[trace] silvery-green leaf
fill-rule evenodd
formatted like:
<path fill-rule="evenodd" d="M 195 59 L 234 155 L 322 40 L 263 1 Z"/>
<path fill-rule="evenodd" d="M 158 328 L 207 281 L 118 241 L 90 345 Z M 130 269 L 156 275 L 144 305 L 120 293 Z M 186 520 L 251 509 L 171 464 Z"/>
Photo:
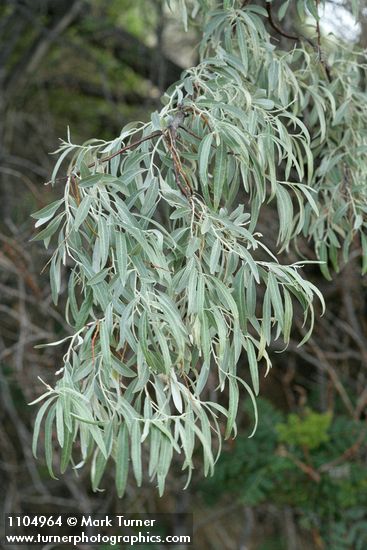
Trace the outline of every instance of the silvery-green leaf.
<path fill-rule="evenodd" d="M 131 435 L 131 458 L 134 475 L 138 486 L 140 486 L 142 482 L 142 473 L 141 450 L 141 433 L 140 424 L 137 420 L 132 424 Z"/>
<path fill-rule="evenodd" d="M 87 216 L 91 205 L 93 201 L 93 197 L 89 196 L 91 195 L 85 195 L 78 207 L 75 217 L 74 224 L 74 229 L 77 231 Z"/>

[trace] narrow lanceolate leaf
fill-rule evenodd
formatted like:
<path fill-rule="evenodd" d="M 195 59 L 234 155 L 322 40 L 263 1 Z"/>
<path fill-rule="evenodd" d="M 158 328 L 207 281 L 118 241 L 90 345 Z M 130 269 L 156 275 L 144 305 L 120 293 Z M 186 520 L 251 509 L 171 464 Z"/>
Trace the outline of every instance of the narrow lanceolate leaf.
<path fill-rule="evenodd" d="M 56 256 L 51 260 L 50 273 L 50 279 L 51 293 L 54 304 L 57 305 L 58 301 L 58 296 L 60 292 L 61 284 L 61 258 Z"/>
<path fill-rule="evenodd" d="M 221 142 L 216 153 L 215 159 L 214 180 L 213 184 L 214 190 L 214 199 L 213 203 L 214 205 L 214 209 L 218 209 L 222 196 L 223 188 L 225 183 L 226 171 L 226 166 L 227 150 L 225 145 Z"/>
<path fill-rule="evenodd" d="M 134 475 L 138 486 L 140 486 L 142 482 L 142 472 L 141 449 L 141 430 L 139 421 L 135 420 L 133 423 L 131 431 L 131 458 Z"/>
<path fill-rule="evenodd" d="M 50 409 L 47 415 L 45 423 L 45 455 L 46 463 L 48 470 L 49 474 L 53 479 L 57 479 L 53 472 L 53 425 L 55 416 L 56 404 L 53 404 Z"/>
<path fill-rule="evenodd" d="M 62 203 L 64 202 L 62 198 L 58 200 L 53 202 L 41 209 L 36 212 L 31 214 L 32 217 L 38 220 L 42 220 L 41 219 L 46 221 L 52 218 Z"/>
<path fill-rule="evenodd" d="M 43 418 L 47 409 L 56 398 L 56 396 L 52 396 L 43 403 L 38 412 L 35 421 L 33 433 L 32 450 L 34 457 L 37 458 L 37 446 L 40 429 Z"/>
<path fill-rule="evenodd" d="M 60 470 L 62 474 L 66 471 L 67 467 L 70 462 L 72 454 L 72 448 L 74 435 L 73 434 L 73 430 L 68 430 L 67 426 L 65 426 L 64 433 L 64 444 L 62 448 L 60 466 Z"/>
<path fill-rule="evenodd" d="M 237 24 L 236 28 L 236 32 L 238 40 L 239 49 L 244 72 L 247 73 L 248 69 L 249 57 L 249 53 L 247 45 L 246 37 L 244 31 L 244 25 L 240 23 L 241 24 Z"/>
<path fill-rule="evenodd" d="M 33 241 L 44 240 L 49 239 L 57 230 L 60 224 L 63 217 L 63 214 L 58 214 L 47 226 L 47 227 L 35 235 L 32 239 Z"/>
<path fill-rule="evenodd" d="M 125 236 L 122 232 L 118 232 L 115 234 L 116 244 L 116 256 L 118 272 L 123 284 L 125 284 L 127 275 L 128 258 L 126 240 Z"/>
<path fill-rule="evenodd" d="M 128 431 L 125 423 L 121 425 L 118 434 L 116 448 L 116 471 L 115 480 L 117 493 L 120 498 L 124 495 L 126 487 L 128 477 L 129 467 L 129 450 Z"/>
<path fill-rule="evenodd" d="M 278 186 L 276 191 L 277 197 L 277 206 L 279 217 L 279 242 L 283 243 L 287 243 L 290 239 L 292 231 L 293 223 L 293 206 L 289 194 L 282 186 Z"/>
<path fill-rule="evenodd" d="M 92 462 L 91 469 L 91 473 L 92 487 L 93 491 L 97 491 L 98 488 L 103 475 L 107 464 L 107 460 L 99 450 L 97 450 L 94 455 Z"/>
<path fill-rule="evenodd" d="M 280 326 L 283 327 L 284 321 L 284 313 L 283 306 L 278 284 L 274 275 L 270 271 L 268 278 L 268 288 L 271 302 L 273 306 L 274 310 L 275 316 Z"/>
<path fill-rule="evenodd" d="M 209 269 L 211 274 L 215 274 L 215 272 L 219 270 L 219 262 L 221 251 L 221 245 L 220 240 L 216 239 L 210 253 L 210 260 Z"/>
<path fill-rule="evenodd" d="M 203 194 L 209 205 L 210 203 L 210 198 L 208 189 L 209 177 L 209 160 L 211 152 L 211 147 L 213 139 L 213 134 L 207 134 L 201 143 L 199 149 L 198 153 L 199 159 L 199 174 L 200 178 L 203 188 Z"/>
<path fill-rule="evenodd" d="M 188 296 L 188 312 L 193 313 L 197 311 L 197 294 L 196 290 L 198 278 L 198 276 L 197 272 L 195 268 L 193 268 L 190 273 L 188 286 L 187 290 Z"/>
<path fill-rule="evenodd" d="M 160 447 L 162 438 L 161 432 L 152 424 L 150 431 L 150 452 L 148 469 L 148 473 L 151 478 L 156 472 L 158 467 Z"/>
<path fill-rule="evenodd" d="M 284 289 L 284 300 L 285 304 L 284 311 L 284 325 L 283 329 L 284 341 L 289 344 L 292 323 L 293 317 L 293 309 L 292 300 L 290 294 L 287 290 L 288 289 Z"/>
<path fill-rule="evenodd" d="M 177 382 L 176 376 L 173 376 L 170 381 L 172 397 L 174 403 L 176 408 L 179 413 L 182 413 L 183 409 L 182 399 L 181 394 L 180 388 Z"/>
<path fill-rule="evenodd" d="M 272 319 L 272 315 L 271 299 L 269 285 L 266 289 L 263 300 L 263 310 L 262 329 L 267 344 L 270 344 L 271 338 Z"/>
<path fill-rule="evenodd" d="M 64 445 L 64 424 L 63 411 L 62 404 L 60 400 L 57 400 L 56 405 L 56 433 L 58 441 L 61 447 L 65 446 Z"/>
<path fill-rule="evenodd" d="M 93 197 L 89 196 L 91 195 L 86 195 L 82 200 L 78 207 L 75 217 L 74 222 L 74 229 L 77 231 L 82 223 L 83 223 L 88 214 L 91 205 L 93 201 Z"/>
<path fill-rule="evenodd" d="M 235 426 L 235 421 L 237 414 L 239 399 L 239 392 L 238 385 L 235 379 L 229 377 L 229 400 L 228 413 L 228 417 L 225 435 L 226 439 L 230 437 L 231 433 Z"/>
<path fill-rule="evenodd" d="M 100 265 L 102 269 L 106 264 L 109 252 L 109 231 L 107 222 L 103 216 L 100 216 L 98 223 L 98 233 L 100 240 L 100 260 L 101 264 Z"/>
<path fill-rule="evenodd" d="M 252 383 L 255 395 L 258 395 L 259 391 L 259 381 L 258 364 L 255 349 L 253 343 L 248 337 L 246 340 L 246 349 Z"/>
<path fill-rule="evenodd" d="M 158 465 L 157 470 L 157 479 L 158 483 L 159 495 L 162 496 L 164 492 L 165 482 L 172 459 L 173 449 L 169 439 L 164 436 L 161 440 L 160 448 Z"/>
<path fill-rule="evenodd" d="M 106 367 L 110 366 L 111 362 L 110 336 L 107 325 L 104 321 L 103 323 L 100 324 L 101 344 L 101 348 L 103 360 L 105 367 Z"/>

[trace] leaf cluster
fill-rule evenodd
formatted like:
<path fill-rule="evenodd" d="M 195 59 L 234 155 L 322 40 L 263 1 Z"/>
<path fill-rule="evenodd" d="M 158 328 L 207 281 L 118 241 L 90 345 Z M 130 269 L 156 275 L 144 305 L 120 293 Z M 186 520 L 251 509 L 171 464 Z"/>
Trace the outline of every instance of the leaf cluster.
<path fill-rule="evenodd" d="M 55 304 L 61 289 L 61 267 L 69 266 L 66 317 L 73 331 L 58 375 L 62 374 L 54 388 L 48 388 L 36 420 L 35 447 L 41 422 L 45 418 L 47 464 L 52 474 L 53 428 L 62 451 L 61 471 L 71 462 L 76 468 L 92 460 L 92 486 L 97 491 L 108 460 L 116 463 L 116 485 L 119 496 L 124 493 L 130 467 L 139 486 L 143 480 L 143 448 L 149 449 L 148 475 L 157 484 L 161 495 L 174 452 L 182 455 L 182 465 L 190 480 L 196 443 L 202 447 L 205 476 L 212 473 L 224 439 L 236 432 L 236 419 L 241 387 L 248 391 L 255 413 L 262 363 L 267 373 L 271 365 L 268 349 L 274 338 L 289 342 L 295 304 L 303 312 L 306 342 L 313 328 L 315 296 L 324 304 L 319 290 L 302 276 L 302 262 L 282 266 L 277 253 L 290 247 L 300 235 L 312 237 L 320 260 L 333 259 L 342 240 L 345 256 L 356 233 L 363 232 L 365 145 L 360 85 L 364 67 L 346 47 L 330 49 L 335 75 L 330 83 L 324 66 L 307 40 L 287 53 L 274 47 L 266 27 L 267 10 L 251 3 L 245 5 L 230 1 L 209 12 L 205 2 L 200 3 L 204 24 L 200 63 L 182 74 L 182 79 L 165 92 L 161 111 L 153 113 L 149 122 L 127 124 L 113 141 L 92 140 L 82 145 L 73 144 L 70 137 L 61 144 L 51 182 L 55 182 L 66 158 L 69 162 L 63 197 L 33 215 L 40 230 L 36 238 L 56 245 L 50 261 L 50 278 Z M 264 205 L 274 200 L 278 213 L 277 251 L 268 249 L 256 227 Z M 310 448 L 320 443 L 306 424 L 296 426 Z M 338 177 L 345 168 L 359 184 L 345 186 Z M 80 440 L 81 461 L 74 460 L 73 447 Z M 226 395 L 225 407 L 219 395 Z"/>

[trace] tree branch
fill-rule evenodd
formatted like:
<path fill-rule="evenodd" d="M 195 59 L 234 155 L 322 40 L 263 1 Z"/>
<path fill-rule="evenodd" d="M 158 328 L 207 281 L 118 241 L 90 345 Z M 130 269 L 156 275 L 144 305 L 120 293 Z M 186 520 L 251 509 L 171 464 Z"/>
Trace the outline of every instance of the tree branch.
<path fill-rule="evenodd" d="M 286 38 L 297 41 L 300 41 L 300 37 L 296 35 L 292 35 L 283 30 L 275 21 L 273 17 L 272 10 L 272 4 L 268 2 L 266 4 L 266 8 L 267 10 L 269 23 L 273 29 L 277 31 L 277 33 Z"/>
<path fill-rule="evenodd" d="M 331 83 L 332 79 L 330 67 L 325 60 L 321 48 L 321 33 L 319 24 L 318 20 L 316 23 L 317 39 L 317 46 L 313 41 L 307 37 L 290 34 L 283 30 L 274 19 L 272 11 L 272 5 L 270 2 L 266 2 L 266 8 L 267 10 L 269 23 L 274 30 L 279 34 L 284 37 L 291 40 L 298 41 L 304 40 L 311 45 L 314 50 L 318 52 L 319 59 L 321 64 L 325 71 L 328 81 Z M 318 0 L 315 1 L 318 2 Z"/>
<path fill-rule="evenodd" d="M 99 159 L 98 162 L 106 162 L 123 153 L 141 144 L 142 143 L 151 139 L 162 135 L 162 131 L 159 130 L 129 144 L 129 145 L 125 146 L 116 152 L 106 157 Z M 88 168 L 93 167 L 96 165 L 96 161 L 92 163 L 88 164 Z"/>

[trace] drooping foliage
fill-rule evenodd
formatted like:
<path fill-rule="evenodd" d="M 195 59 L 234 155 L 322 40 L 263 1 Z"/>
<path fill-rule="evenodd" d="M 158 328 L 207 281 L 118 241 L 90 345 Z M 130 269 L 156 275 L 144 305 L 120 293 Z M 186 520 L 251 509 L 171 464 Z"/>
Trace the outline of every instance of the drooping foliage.
<path fill-rule="evenodd" d="M 261 5 L 229 0 L 222 2 L 197 2 L 194 6 L 170 1 L 170 8 L 180 7 L 185 22 L 192 13 L 203 28 L 199 65 L 184 72 L 181 80 L 164 93 L 162 111 L 153 113 L 150 122 L 126 125 L 114 141 L 91 140 L 83 145 L 72 144 L 70 136 L 61 145 L 51 181 L 64 189 L 63 197 L 36 213 L 37 238 L 56 245 L 50 261 L 50 277 L 55 304 L 61 288 L 62 264 L 68 267 L 68 296 L 66 317 L 74 332 L 60 342 L 69 342 L 54 388 L 48 387 L 35 423 L 34 453 L 42 420 L 45 419 L 46 460 L 52 476 L 52 436 L 54 428 L 61 451 L 61 472 L 69 465 L 92 460 L 92 486 L 97 490 L 109 458 L 116 462 L 116 485 L 118 494 L 123 496 L 130 467 L 139 486 L 146 468 L 162 494 L 173 453 L 182 454 L 182 465 L 190 479 L 196 442 L 203 448 L 204 474 L 212 473 L 223 439 L 236 433 L 236 417 L 241 389 L 251 397 L 255 413 L 260 376 L 267 373 L 271 364 L 267 350 L 273 338 L 289 341 L 294 305 L 303 309 L 307 340 L 313 328 L 315 297 L 324 305 L 319 290 L 301 275 L 305 259 L 291 265 L 279 262 L 278 252 L 296 247 L 299 236 L 312 238 L 324 274 L 329 276 L 328 258 L 337 270 L 342 247 L 345 262 L 355 235 L 360 234 L 364 248 L 366 148 L 365 68 L 358 53 L 332 39 L 321 38 L 317 4 L 310 0 L 297 2 L 303 35 L 292 37 L 292 48 L 283 51 L 267 32 L 270 25 L 282 30 L 275 18 L 282 19 L 289 2 L 275 15 L 270 1 Z M 277 248 L 271 251 L 256 228 L 264 205 L 275 203 L 279 219 Z M 143 467 L 143 448 L 149 450 L 147 468 Z M 61 170 L 67 158 L 69 162 L 66 179 Z M 308 36 L 310 21 L 316 29 Z"/>

